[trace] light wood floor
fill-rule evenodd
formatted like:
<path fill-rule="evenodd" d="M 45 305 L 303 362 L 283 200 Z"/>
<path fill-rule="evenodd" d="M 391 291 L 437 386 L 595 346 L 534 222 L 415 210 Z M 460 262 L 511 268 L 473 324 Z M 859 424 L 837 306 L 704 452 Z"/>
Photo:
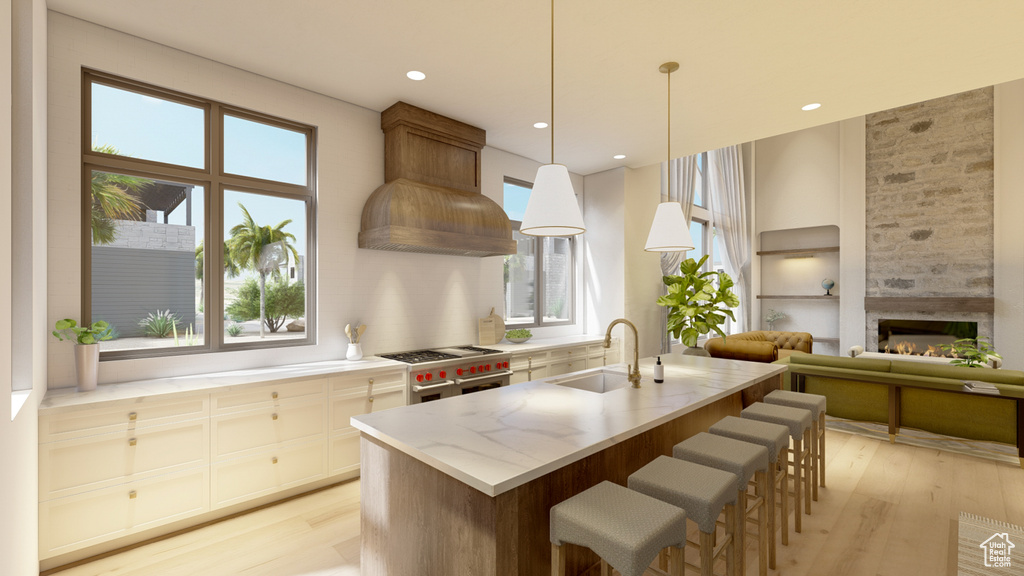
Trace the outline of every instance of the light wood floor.
<path fill-rule="evenodd" d="M 812 516 L 804 516 L 803 534 L 791 534 L 789 547 L 779 547 L 778 570 L 769 573 L 793 576 L 912 576 L 955 575 L 956 523 L 960 510 L 1024 526 L 1024 470 L 1017 466 L 942 451 L 880 441 L 828 430 L 827 487 L 821 491 Z M 268 576 L 355 576 L 359 574 L 359 483 L 358 479 L 318 493 L 60 572 L 59 576 L 249 575 Z M 756 574 L 756 549 L 748 548 L 748 574 Z"/>

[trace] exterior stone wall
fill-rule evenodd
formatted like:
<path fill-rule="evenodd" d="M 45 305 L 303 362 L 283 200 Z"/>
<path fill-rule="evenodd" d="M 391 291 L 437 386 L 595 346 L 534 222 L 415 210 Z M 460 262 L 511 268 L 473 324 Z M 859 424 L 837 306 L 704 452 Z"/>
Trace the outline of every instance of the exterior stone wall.
<path fill-rule="evenodd" d="M 872 114 L 866 116 L 866 295 L 895 297 L 934 296 L 991 297 L 994 292 L 993 260 L 994 250 L 994 110 L 993 89 L 989 87 Z M 952 310 L 940 313 L 902 313 L 868 312 L 866 325 L 868 349 L 877 348 L 877 322 L 879 318 L 929 319 L 979 322 L 979 335 L 991 337 L 994 327 L 993 314 L 969 314 Z"/>
<path fill-rule="evenodd" d="M 138 249 L 181 251 L 194 252 L 197 246 L 196 241 L 195 227 L 153 222 L 118 220 L 116 224 L 115 241 L 108 246 L 114 247 Z"/>

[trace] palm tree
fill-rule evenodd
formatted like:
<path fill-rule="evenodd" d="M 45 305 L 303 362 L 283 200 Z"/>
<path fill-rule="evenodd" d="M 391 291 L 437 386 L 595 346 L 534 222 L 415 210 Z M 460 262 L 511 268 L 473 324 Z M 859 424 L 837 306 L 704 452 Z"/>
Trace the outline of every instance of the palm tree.
<path fill-rule="evenodd" d="M 260 296 L 260 338 L 265 336 L 265 317 L 266 279 L 269 274 L 279 278 L 282 263 L 268 257 L 268 251 L 277 243 L 282 249 L 284 260 L 283 264 L 287 265 L 290 253 L 298 261 L 299 255 L 296 249 L 290 242 L 297 240 L 293 234 L 283 231 L 284 227 L 291 223 L 291 219 L 284 220 L 275 227 L 258 225 L 253 219 L 246 208 L 239 201 L 239 206 L 243 213 L 243 222 L 230 229 L 230 237 L 226 243 L 230 256 L 230 260 L 241 269 L 253 270 L 258 273 Z"/>
<path fill-rule="evenodd" d="M 201 241 L 195 250 L 195 278 L 200 281 L 200 302 L 204 302 L 205 294 L 204 269 L 204 241 Z M 227 244 L 223 246 L 223 269 L 227 278 L 235 278 L 242 272 L 232 259 Z"/>
<path fill-rule="evenodd" d="M 137 196 L 145 186 L 152 184 L 152 180 L 131 176 L 98 171 L 94 171 L 91 180 L 91 194 L 92 198 L 91 221 L 93 244 L 110 244 L 114 242 L 116 230 L 114 220 L 140 220 L 144 206 Z M 110 154 L 121 155 L 117 149 L 109 145 L 93 146 L 94 151 Z"/>

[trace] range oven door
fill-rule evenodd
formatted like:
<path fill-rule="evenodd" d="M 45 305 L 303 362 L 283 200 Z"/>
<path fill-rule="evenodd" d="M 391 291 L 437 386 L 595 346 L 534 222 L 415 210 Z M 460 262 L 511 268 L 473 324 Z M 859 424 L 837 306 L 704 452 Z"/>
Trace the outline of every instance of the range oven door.
<path fill-rule="evenodd" d="M 411 386 L 409 397 L 410 399 L 410 404 L 417 404 L 446 398 L 457 395 L 456 388 L 456 382 L 453 380 L 443 380 L 438 382 L 434 382 L 427 384 L 415 384 Z"/>
<path fill-rule="evenodd" d="M 505 370 L 469 378 L 455 378 L 455 395 L 467 394 L 509 385 L 510 382 L 511 370 Z"/>

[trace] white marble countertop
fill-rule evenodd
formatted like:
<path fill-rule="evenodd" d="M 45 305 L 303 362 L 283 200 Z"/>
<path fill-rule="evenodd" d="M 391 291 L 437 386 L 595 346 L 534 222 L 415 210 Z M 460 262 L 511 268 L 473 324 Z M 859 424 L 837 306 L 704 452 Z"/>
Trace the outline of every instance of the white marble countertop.
<path fill-rule="evenodd" d="M 74 388 L 60 388 L 47 391 L 39 408 L 40 414 L 51 410 L 87 407 L 94 404 L 121 401 L 131 401 L 146 397 L 165 397 L 173 395 L 186 395 L 224 389 L 239 388 L 268 382 L 311 377 L 339 373 L 393 368 L 408 369 L 408 364 L 371 356 L 357 361 L 339 360 L 266 367 L 135 381 L 100 385 L 93 391 L 79 392 Z"/>
<path fill-rule="evenodd" d="M 653 383 L 653 358 L 641 359 L 642 384 L 638 390 L 628 387 L 599 394 L 548 383 L 544 380 L 565 379 L 563 375 L 452 398 L 353 417 L 350 421 L 357 429 L 491 496 L 497 495 L 704 406 L 786 370 L 783 365 L 672 355 L 661 356 L 665 367 L 665 383 Z M 625 372 L 625 363 L 608 368 Z"/>
<path fill-rule="evenodd" d="M 539 351 L 554 348 L 577 345 L 585 345 L 603 343 L 604 335 L 574 335 L 570 336 L 566 336 L 546 338 L 532 338 L 526 342 L 518 344 L 503 340 L 497 344 L 485 347 L 515 354 Z"/>

